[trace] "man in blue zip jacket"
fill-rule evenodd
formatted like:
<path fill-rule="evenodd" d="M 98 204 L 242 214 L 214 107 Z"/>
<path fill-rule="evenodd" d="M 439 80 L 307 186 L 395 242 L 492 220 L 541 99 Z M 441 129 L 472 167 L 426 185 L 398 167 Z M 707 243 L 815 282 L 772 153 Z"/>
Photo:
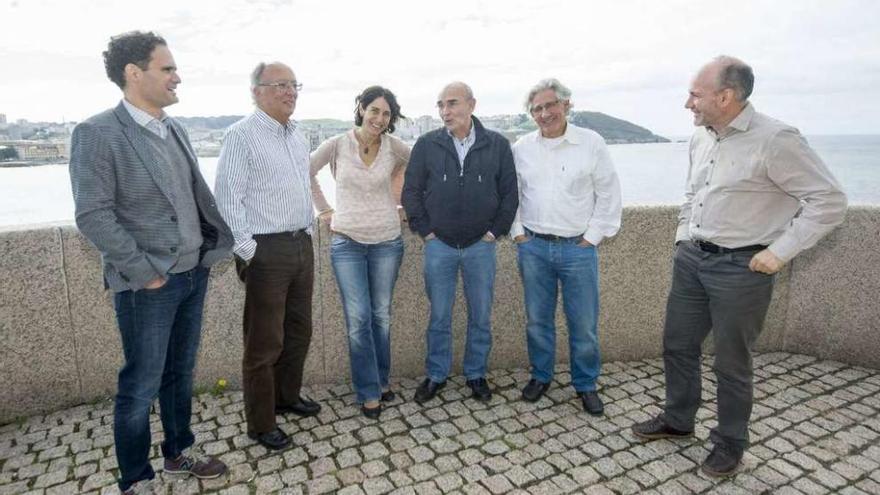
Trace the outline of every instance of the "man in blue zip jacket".
<path fill-rule="evenodd" d="M 426 378 L 416 391 L 415 402 L 422 403 L 432 399 L 445 385 L 452 363 L 452 312 L 459 269 L 461 269 L 468 314 L 467 334 L 463 370 L 473 398 L 483 401 L 491 400 L 491 391 L 485 377 L 488 357 L 491 347 L 490 325 L 496 263 L 495 240 L 508 233 L 518 206 L 517 182 L 511 147 L 507 139 L 498 133 L 486 129 L 473 114 L 476 102 L 469 86 L 461 82 L 453 82 L 444 87 L 438 98 L 437 109 L 445 126 L 420 137 L 414 146 L 406 173 L 402 201 L 412 230 L 425 240 L 424 271 L 426 290 L 430 303 L 430 319 L 427 334 Z"/>

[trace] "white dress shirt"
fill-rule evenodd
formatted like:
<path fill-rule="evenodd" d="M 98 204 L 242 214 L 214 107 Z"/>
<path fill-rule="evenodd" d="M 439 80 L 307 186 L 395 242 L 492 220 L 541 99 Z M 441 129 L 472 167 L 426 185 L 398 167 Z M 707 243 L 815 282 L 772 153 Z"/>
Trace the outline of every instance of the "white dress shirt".
<path fill-rule="evenodd" d="M 620 184 L 604 139 L 598 133 L 568 123 L 564 135 L 559 138 L 549 139 L 542 137 L 539 129 L 522 137 L 512 146 L 519 185 L 519 207 L 509 235 L 513 237 L 524 234 L 526 228 L 534 232 L 569 237 L 581 236 L 592 244 L 597 246 L 604 238 L 614 236 L 620 228 L 622 207 Z"/>
<path fill-rule="evenodd" d="M 254 255 L 257 246 L 252 235 L 294 231 L 304 229 L 311 233 L 313 217 L 309 169 L 309 145 L 292 120 L 284 126 L 261 110 L 257 108 L 254 113 L 229 127 L 225 135 L 218 163 L 215 191 L 219 210 L 232 231 L 235 241 L 233 252 L 248 262 Z"/>

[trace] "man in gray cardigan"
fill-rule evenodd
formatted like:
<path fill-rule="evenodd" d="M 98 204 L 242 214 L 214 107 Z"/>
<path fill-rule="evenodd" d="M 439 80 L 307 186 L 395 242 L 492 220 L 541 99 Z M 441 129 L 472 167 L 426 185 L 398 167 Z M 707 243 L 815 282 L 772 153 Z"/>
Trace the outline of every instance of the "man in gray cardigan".
<path fill-rule="evenodd" d="M 125 361 L 119 375 L 114 414 L 114 436 L 120 474 L 119 489 L 125 494 L 146 492 L 155 475 L 149 461 L 151 439 L 149 415 L 152 402 L 158 395 L 165 438 L 161 445 L 165 472 L 191 474 L 201 478 L 214 478 L 226 472 L 225 464 L 202 454 L 193 448 L 194 436 L 190 426 L 193 371 L 200 337 L 202 313 L 210 266 L 229 254 L 233 239 L 198 168 L 197 161 L 184 129 L 161 109 L 178 101 L 175 91 L 180 79 L 165 40 L 153 33 L 133 32 L 113 37 L 103 55 L 108 77 L 122 89 L 124 97 L 120 104 L 79 124 L 72 134 L 70 172 L 78 227 L 102 255 L 105 287 L 112 290 Z"/>

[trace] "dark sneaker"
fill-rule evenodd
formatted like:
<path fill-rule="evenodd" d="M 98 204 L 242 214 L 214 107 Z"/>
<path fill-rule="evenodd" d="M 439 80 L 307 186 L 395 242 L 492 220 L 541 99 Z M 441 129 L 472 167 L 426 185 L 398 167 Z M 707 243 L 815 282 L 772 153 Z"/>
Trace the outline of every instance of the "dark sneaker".
<path fill-rule="evenodd" d="M 248 435 L 250 438 L 255 440 L 260 444 L 270 450 L 281 450 L 285 449 L 291 445 L 291 440 L 289 436 L 279 428 L 276 427 L 275 429 L 269 432 L 258 434 L 249 432 Z"/>
<path fill-rule="evenodd" d="M 391 402 L 395 400 L 396 399 L 396 395 L 394 391 L 390 390 L 382 392 L 381 397 L 381 402 Z"/>
<path fill-rule="evenodd" d="M 665 438 L 685 438 L 693 435 L 693 431 L 687 431 L 675 429 L 670 426 L 659 416 L 647 421 L 633 425 L 631 430 L 634 435 L 640 438 L 648 440 L 653 440 Z"/>
<path fill-rule="evenodd" d="M 492 394 L 487 381 L 485 378 L 477 378 L 479 379 L 467 380 L 466 384 L 472 390 L 472 398 L 482 402 L 488 402 L 491 398 Z"/>
<path fill-rule="evenodd" d="M 581 392 L 577 394 L 581 399 L 584 410 L 588 413 L 594 416 L 601 416 L 604 412 L 604 406 L 603 402 L 596 391 L 592 391 L 588 392 Z"/>
<path fill-rule="evenodd" d="M 306 398 L 301 396 L 297 401 L 290 404 L 276 406 L 275 412 L 282 415 L 288 413 L 292 413 L 299 416 L 304 417 L 314 416 L 320 413 L 321 407 L 319 404 Z"/>
<path fill-rule="evenodd" d="M 702 465 L 701 470 L 706 474 L 715 477 L 726 477 L 732 475 L 736 471 L 742 457 L 742 452 L 723 443 L 714 444 L 714 447 Z"/>
<path fill-rule="evenodd" d="M 146 480 L 141 480 L 134 483 L 129 488 L 122 492 L 122 495 L 152 495 L 155 493 L 154 480 L 152 479 L 144 479 Z"/>
<path fill-rule="evenodd" d="M 441 389 L 445 387 L 446 381 L 438 383 L 432 381 L 427 377 L 417 389 L 414 396 L 415 402 L 421 404 L 434 398 Z"/>
<path fill-rule="evenodd" d="M 549 388 L 550 384 L 541 382 L 535 379 L 531 379 L 522 391 L 522 399 L 531 402 L 535 402 L 539 400 Z"/>
<path fill-rule="evenodd" d="M 202 453 L 201 450 L 195 447 L 190 447 L 182 452 L 176 459 L 172 460 L 166 458 L 164 461 L 164 472 L 170 474 L 190 474 L 200 479 L 210 479 L 219 477 L 227 471 L 226 465 L 217 458 Z"/>

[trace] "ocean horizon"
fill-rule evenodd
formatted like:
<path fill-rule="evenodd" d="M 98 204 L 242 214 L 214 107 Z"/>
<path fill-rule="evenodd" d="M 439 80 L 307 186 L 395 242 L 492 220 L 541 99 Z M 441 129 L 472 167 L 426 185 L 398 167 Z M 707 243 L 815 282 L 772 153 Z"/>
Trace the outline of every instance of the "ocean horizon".
<path fill-rule="evenodd" d="M 678 204 L 682 202 L 688 164 L 688 137 L 674 136 L 669 143 L 620 144 L 610 145 L 609 149 L 620 179 L 624 206 Z M 53 223 L 73 223 L 74 211 L 67 164 L 14 168 L 0 168 L 0 228 L 7 230 L 16 226 Z M 823 135 L 807 136 L 807 140 L 836 176 L 847 195 L 851 205 L 880 205 L 880 134 L 866 135 Z M 217 157 L 199 158 L 202 173 L 213 190 L 217 163 Z M 317 176 L 322 188 L 331 204 L 335 199 L 335 186 L 328 167 Z"/>

